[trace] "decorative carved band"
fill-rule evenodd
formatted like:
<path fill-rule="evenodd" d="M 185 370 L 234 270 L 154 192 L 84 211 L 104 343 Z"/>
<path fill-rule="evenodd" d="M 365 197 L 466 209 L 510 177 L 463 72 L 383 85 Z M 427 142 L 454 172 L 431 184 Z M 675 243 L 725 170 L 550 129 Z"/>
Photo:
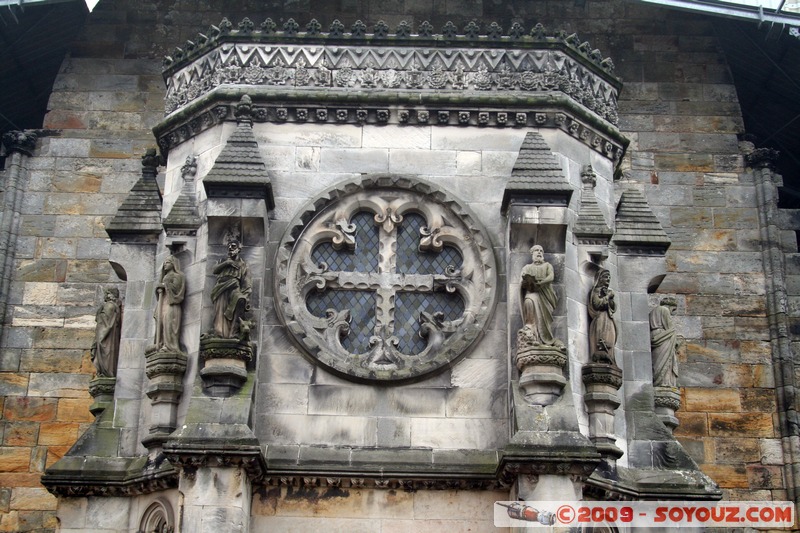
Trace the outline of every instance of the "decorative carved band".
<path fill-rule="evenodd" d="M 391 39 L 389 27 L 382 21 L 377 23 L 371 35 L 359 20 L 347 34 L 342 23 L 335 21 L 327 33 L 321 32 L 321 25 L 313 19 L 304 32 L 298 32 L 300 26 L 290 18 L 280 32 L 269 18 L 258 28 L 246 17 L 235 30 L 228 19 L 210 28 L 209 35 L 199 34 L 196 41 L 189 41 L 165 59 L 166 112 L 170 113 L 201 95 L 223 84 L 271 85 L 303 87 L 418 90 L 489 91 L 562 91 L 609 122 L 616 123 L 618 94 L 621 83 L 613 75 L 613 62 L 575 35 L 560 31 L 549 33 L 540 23 L 527 36 L 521 24 L 513 24 L 507 36 L 495 22 L 481 38 L 478 24 L 470 23 L 461 35 L 452 23 L 448 22 L 440 35 L 433 35 L 433 26 L 423 21 L 415 35 L 409 22 L 401 22 Z"/>
<path fill-rule="evenodd" d="M 443 91 L 479 97 L 481 93 L 508 93 L 520 96 L 527 94 L 560 92 L 613 125 L 618 122 L 618 89 L 571 56 L 568 48 L 561 50 L 542 47 L 533 49 L 511 48 L 450 48 L 446 49 L 378 46 L 373 47 L 353 46 L 322 47 L 315 45 L 248 43 L 221 44 L 185 67 L 166 77 L 165 113 L 169 114 L 185 106 L 197 98 L 223 85 L 271 86 L 315 92 L 320 91 L 381 91 L 411 92 L 416 96 L 421 92 Z"/>
<path fill-rule="evenodd" d="M 369 100 L 353 105 L 352 95 L 346 96 L 347 101 L 335 102 L 332 94 L 316 95 L 304 94 L 304 101 L 267 105 L 253 105 L 252 122 L 374 125 L 379 124 L 495 127 L 548 128 L 560 129 L 596 152 L 613 161 L 619 161 L 623 155 L 624 141 L 617 133 L 601 126 L 600 121 L 590 121 L 580 118 L 568 104 L 568 97 L 558 94 L 541 95 L 522 98 L 513 95 L 505 102 L 503 95 L 494 94 L 486 96 L 485 100 L 451 98 L 448 94 L 437 93 L 435 97 L 421 98 L 412 94 L 404 95 L 395 93 L 374 94 Z M 219 97 L 231 103 L 210 104 L 206 102 L 196 110 L 192 109 L 189 119 L 178 113 L 158 125 L 155 130 L 162 153 L 168 153 L 172 148 L 221 123 L 234 120 L 232 109 L 235 101 L 246 92 L 242 89 L 227 92 Z M 275 101 L 287 93 L 283 89 L 247 88 L 247 93 L 257 102 Z M 385 107 L 390 101 L 394 103 L 391 109 Z"/>
<path fill-rule="evenodd" d="M 387 478 L 383 476 L 343 477 L 318 476 L 312 475 L 271 475 L 263 479 L 263 485 L 270 486 L 303 487 L 305 488 L 324 487 L 360 489 L 371 489 L 402 490 L 410 492 L 420 490 L 494 490 L 508 488 L 510 484 L 493 477 L 479 478 L 450 476 L 433 479 L 429 477 L 421 478 L 409 477 L 393 477 Z"/>

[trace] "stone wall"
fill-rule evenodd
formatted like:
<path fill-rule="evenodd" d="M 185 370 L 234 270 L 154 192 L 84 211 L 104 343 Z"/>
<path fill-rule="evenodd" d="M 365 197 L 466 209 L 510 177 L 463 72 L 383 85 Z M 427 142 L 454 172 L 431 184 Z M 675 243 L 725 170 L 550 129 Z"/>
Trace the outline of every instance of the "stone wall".
<path fill-rule="evenodd" d="M 22 208 L 9 315 L 0 356 L 0 394 L 3 412 L 0 457 L 0 532 L 55 528 L 55 501 L 38 482 L 41 471 L 65 453 L 91 420 L 87 387 L 93 370 L 88 353 L 103 286 L 121 283 L 107 262 L 110 246 L 103 228 L 138 177 L 144 148 L 155 144 L 150 129 L 162 118 L 164 86 L 160 74 L 161 56 L 227 15 L 234 23 L 246 15 L 258 23 L 268 16 L 280 23 L 293 16 L 302 26 L 315 16 L 326 28 L 336 16 L 348 26 L 360 18 L 370 26 L 382 18 L 392 27 L 405 18 L 416 25 L 427 19 L 438 29 L 449 19 L 460 28 L 473 18 L 506 26 L 516 17 L 529 29 L 535 22 L 576 33 L 613 59 L 624 86 L 620 99 L 620 128 L 632 142 L 622 165 L 625 182 L 642 186 L 651 206 L 673 243 L 668 253 L 669 272 L 658 292 L 679 297 L 678 324 L 687 344 L 681 355 L 683 400 L 676 434 L 698 464 L 733 499 L 785 499 L 781 468 L 783 458 L 776 428 L 776 411 L 755 190 L 752 175 L 744 169 L 736 138 L 743 128 L 734 88 L 708 19 L 664 10 L 630 1 L 592 1 L 579 8 L 573 1 L 521 2 L 358 2 L 290 2 L 266 11 L 261 2 L 143 2 L 103 0 L 63 65 L 53 90 L 43 136 L 29 162 L 28 184 Z M 263 154 L 274 174 L 281 219 L 286 220 L 316 183 L 293 183 L 293 190 L 285 189 L 286 177 L 327 168 L 331 175 L 353 172 L 349 149 L 358 147 L 362 170 L 404 170 L 419 164 L 416 147 L 438 142 L 430 137 L 406 137 L 390 154 L 378 130 L 363 134 L 337 126 L 337 141 L 316 140 L 291 156 L 280 148 L 286 128 L 262 133 Z M 274 419 L 290 420 L 297 410 L 328 416 L 331 395 L 341 391 L 338 379 L 321 377 L 306 396 L 294 394 L 298 378 L 307 384 L 311 366 L 298 357 L 278 359 L 284 367 L 269 369 L 283 380 L 257 396 Z M 447 159 L 426 160 L 446 182 L 449 169 L 474 176 L 472 187 L 479 187 L 486 175 L 501 188 L 501 169 L 509 169 L 515 155 L 505 147 L 488 157 L 468 148 L 453 148 Z M 292 516 L 289 494 L 282 494 L 254 500 L 254 525 L 268 515 Z M 475 357 L 472 370 L 449 384 L 459 386 L 497 378 L 498 359 Z M 413 423 L 425 431 L 426 419 L 412 423 L 396 416 L 397 427 L 376 431 L 405 442 L 435 444 L 434 439 L 412 440 Z M 488 406 L 495 383 L 477 401 L 491 426 L 495 409 L 506 408 L 503 397 Z M 491 230 L 501 230 L 498 212 L 481 217 Z M 292 494 L 298 501 L 315 502 L 313 494 Z M 470 399 L 452 399 L 451 413 Z"/>

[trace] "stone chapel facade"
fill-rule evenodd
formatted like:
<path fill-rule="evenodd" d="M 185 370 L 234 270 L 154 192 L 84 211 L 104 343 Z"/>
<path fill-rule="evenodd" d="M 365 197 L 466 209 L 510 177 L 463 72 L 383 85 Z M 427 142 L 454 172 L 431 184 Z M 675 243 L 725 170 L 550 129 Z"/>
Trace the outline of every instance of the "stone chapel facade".
<path fill-rule="evenodd" d="M 707 19 L 628 1 L 507 3 L 471 2 L 423 7 L 330 2 L 264 8 L 247 2 L 145 3 L 118 0 L 100 3 L 58 75 L 43 131 L 7 135 L 3 198 L 3 402 L 2 530 L 143 531 L 353 530 L 358 531 L 492 530 L 495 500 L 797 500 L 793 326 L 796 247 L 791 219 L 778 209 L 774 153 L 746 144 L 735 90 Z"/>

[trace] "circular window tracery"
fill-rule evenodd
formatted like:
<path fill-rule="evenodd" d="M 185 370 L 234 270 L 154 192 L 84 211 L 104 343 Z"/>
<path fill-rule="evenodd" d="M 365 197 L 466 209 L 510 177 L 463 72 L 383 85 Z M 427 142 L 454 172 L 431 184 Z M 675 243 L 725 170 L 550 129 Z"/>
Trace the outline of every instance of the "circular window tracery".
<path fill-rule="evenodd" d="M 326 192 L 293 220 L 280 244 L 276 280 L 279 313 L 295 341 L 315 360 L 336 373 L 357 379 L 395 381 L 414 379 L 455 362 L 482 333 L 494 304 L 496 280 L 495 262 L 490 243 L 474 217 L 460 204 L 432 185 L 406 177 L 370 177 L 359 183 L 348 183 Z"/>

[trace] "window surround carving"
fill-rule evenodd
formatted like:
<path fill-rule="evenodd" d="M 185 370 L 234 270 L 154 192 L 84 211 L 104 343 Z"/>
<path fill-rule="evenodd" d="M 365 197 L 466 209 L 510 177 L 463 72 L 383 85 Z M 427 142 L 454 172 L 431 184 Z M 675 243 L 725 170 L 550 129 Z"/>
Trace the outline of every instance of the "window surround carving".
<path fill-rule="evenodd" d="M 449 194 L 435 186 L 418 179 L 404 176 L 370 176 L 361 181 L 340 184 L 312 200 L 291 222 L 279 246 L 275 281 L 278 313 L 292 338 L 306 356 L 337 374 L 356 380 L 396 382 L 418 379 L 455 363 L 482 334 L 494 308 L 496 297 L 496 266 L 492 246 L 485 231 L 473 215 Z M 349 333 L 349 314 L 347 309 L 329 310 L 325 317 L 314 316 L 305 303 L 310 292 L 323 290 L 371 290 L 376 294 L 376 325 L 367 353 L 351 353 L 342 346 L 342 338 Z M 462 318 L 447 321 L 432 308 L 419 313 L 419 332 L 426 340 L 426 348 L 420 354 L 405 354 L 398 351 L 394 328 L 395 295 L 400 292 L 438 292 L 456 293 L 464 302 Z M 355 246 L 353 215 L 369 212 L 380 231 L 378 272 L 337 272 L 312 260 L 312 251 L 322 243 L 330 243 L 336 250 L 351 249 Z M 419 250 L 437 253 L 447 246 L 454 247 L 462 256 L 462 266 L 431 274 L 406 274 L 395 270 L 397 248 L 396 227 L 410 213 L 422 216 L 427 225 L 420 229 Z"/>
<path fill-rule="evenodd" d="M 142 516 L 138 533 L 173 533 L 175 527 L 172 509 L 171 505 L 163 499 L 158 498 L 149 505 Z"/>

